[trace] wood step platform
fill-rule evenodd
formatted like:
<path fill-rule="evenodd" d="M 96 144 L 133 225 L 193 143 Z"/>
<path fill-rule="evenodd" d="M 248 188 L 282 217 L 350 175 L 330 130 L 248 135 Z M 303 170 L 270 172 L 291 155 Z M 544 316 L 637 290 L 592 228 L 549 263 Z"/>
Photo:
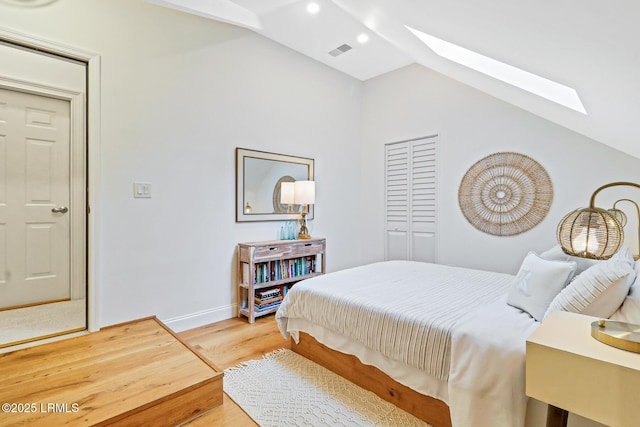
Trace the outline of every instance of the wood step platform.
<path fill-rule="evenodd" d="M 144 425 L 163 426 L 176 426 L 223 403 L 223 372 L 195 352 L 154 316 L 105 328 L 95 333 L 0 355 L 0 402 L 3 406 L 0 412 L 0 425 L 59 426 L 140 426 Z"/>

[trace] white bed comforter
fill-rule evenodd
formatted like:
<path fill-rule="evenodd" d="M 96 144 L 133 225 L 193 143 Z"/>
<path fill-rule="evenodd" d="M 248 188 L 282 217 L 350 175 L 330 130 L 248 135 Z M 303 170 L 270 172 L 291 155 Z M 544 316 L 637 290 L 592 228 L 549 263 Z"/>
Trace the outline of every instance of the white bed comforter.
<path fill-rule="evenodd" d="M 474 426 L 515 427 L 523 425 L 526 406 L 524 391 L 524 352 L 526 339 L 537 325 L 530 316 L 506 304 L 506 291 L 513 275 L 408 261 L 389 261 L 345 270 L 300 282 L 287 295 L 276 316 L 281 331 L 286 338 L 290 333 L 297 341 L 298 331 L 287 326 L 298 318 L 345 337 L 402 364 L 418 369 L 438 381 L 447 381 L 448 394 L 447 398 L 454 427 Z"/>
<path fill-rule="evenodd" d="M 506 304 L 506 294 L 486 306 L 479 307 L 463 320 L 457 324 L 452 335 L 451 367 L 448 382 L 449 404 L 453 427 L 523 427 L 525 423 L 527 400 L 525 393 L 525 364 L 526 340 L 539 325 L 530 315 Z"/>

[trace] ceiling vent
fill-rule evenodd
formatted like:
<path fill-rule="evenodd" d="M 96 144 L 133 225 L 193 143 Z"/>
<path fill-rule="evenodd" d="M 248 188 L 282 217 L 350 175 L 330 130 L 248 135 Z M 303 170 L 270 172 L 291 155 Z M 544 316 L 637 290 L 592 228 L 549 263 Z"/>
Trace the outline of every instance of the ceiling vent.
<path fill-rule="evenodd" d="M 352 49 L 352 47 L 350 45 L 344 44 L 331 51 L 329 53 L 331 56 L 336 57 Z"/>

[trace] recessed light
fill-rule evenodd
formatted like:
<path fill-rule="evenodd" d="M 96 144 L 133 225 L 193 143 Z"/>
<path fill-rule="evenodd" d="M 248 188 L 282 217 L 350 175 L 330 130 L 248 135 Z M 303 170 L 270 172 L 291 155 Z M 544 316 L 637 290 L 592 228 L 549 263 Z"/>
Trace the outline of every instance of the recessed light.
<path fill-rule="evenodd" d="M 320 7 L 317 3 L 313 2 L 307 5 L 307 11 L 311 14 L 315 14 L 319 12 L 320 8 Z"/>
<path fill-rule="evenodd" d="M 369 39 L 369 37 L 367 34 L 363 33 L 357 36 L 357 41 L 362 44 L 366 43 Z"/>
<path fill-rule="evenodd" d="M 575 89 L 569 87 L 486 56 L 477 53 L 407 26 L 404 26 L 438 55 L 519 88 L 581 113 L 587 114 L 585 109 Z"/>

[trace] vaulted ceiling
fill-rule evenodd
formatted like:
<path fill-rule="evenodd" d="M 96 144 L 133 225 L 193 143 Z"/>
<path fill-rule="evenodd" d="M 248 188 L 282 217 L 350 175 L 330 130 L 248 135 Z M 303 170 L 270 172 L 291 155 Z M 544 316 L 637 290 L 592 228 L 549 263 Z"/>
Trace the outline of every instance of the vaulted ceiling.
<path fill-rule="evenodd" d="M 147 0 L 154 3 L 245 27 L 363 81 L 413 63 L 418 63 L 491 95 L 640 159 L 640 44 L 640 2 L 628 1 L 609 2 L 598 0 L 541 0 L 534 2 L 505 0 L 338 0 Z M 533 92 L 545 82 L 577 95 L 584 109 L 562 105 L 557 100 Z M 463 63 L 447 53 L 464 52 L 469 63 Z M 441 43 L 439 48 L 420 39 L 423 34 Z M 525 86 L 526 77 L 533 77 L 533 88 Z M 313 2 L 318 6 L 315 13 L 309 12 L 308 5 Z M 507 77 L 501 77 L 491 70 L 507 71 Z M 357 41 L 360 34 L 369 36 L 366 42 Z"/>

